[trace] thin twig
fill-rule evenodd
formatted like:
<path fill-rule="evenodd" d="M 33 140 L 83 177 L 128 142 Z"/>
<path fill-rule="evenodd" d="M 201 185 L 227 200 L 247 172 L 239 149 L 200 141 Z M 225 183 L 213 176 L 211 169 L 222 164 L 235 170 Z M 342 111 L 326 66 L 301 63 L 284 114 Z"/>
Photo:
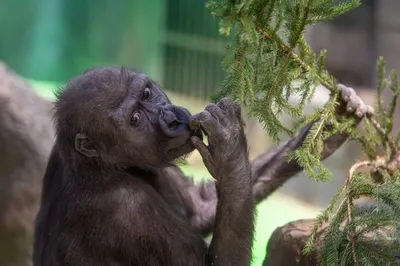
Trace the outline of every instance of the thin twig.
<path fill-rule="evenodd" d="M 361 161 L 363 162 L 359 162 L 355 164 L 350 168 L 349 172 L 349 176 L 347 181 L 348 185 L 351 181 L 353 174 L 355 171 L 356 170 L 361 167 L 365 166 L 369 166 L 373 164 L 373 162 L 369 161 Z"/>
<path fill-rule="evenodd" d="M 368 166 L 372 164 L 372 162 L 370 161 L 363 161 L 355 164 L 350 168 L 348 177 L 346 181 L 346 187 L 349 188 L 351 183 L 354 172 L 355 171 L 359 168 L 363 166 Z M 356 246 L 356 241 L 353 230 L 349 230 L 350 239 L 351 243 L 353 259 L 354 265 L 358 265 L 358 261 L 356 255 L 355 244 Z M 347 203 L 347 207 L 348 225 L 352 222 L 352 216 L 351 209 L 352 205 L 353 205 L 351 196 L 349 195 L 350 193 L 350 189 L 348 189 Z"/>
<path fill-rule="evenodd" d="M 295 62 L 299 64 L 303 72 L 307 73 L 308 71 L 309 73 L 310 67 L 303 61 L 302 61 L 298 55 L 284 43 L 280 41 L 278 44 L 281 49 L 281 50 L 287 57 L 291 59 Z M 258 32 L 266 38 L 272 41 L 276 40 L 267 32 L 261 27 L 259 25 L 257 21 L 256 22 L 257 27 L 256 28 Z"/>
<path fill-rule="evenodd" d="M 392 151 L 392 155 L 398 152 L 399 151 L 399 147 L 396 144 L 392 137 L 388 134 L 386 132 L 378 122 L 372 117 L 373 116 L 367 118 L 370 120 L 374 127 L 379 133 L 388 143 Z"/>
<path fill-rule="evenodd" d="M 386 169 L 392 174 L 399 170 L 400 160 L 400 152 L 398 149 L 391 157 L 389 161 L 386 165 Z"/>

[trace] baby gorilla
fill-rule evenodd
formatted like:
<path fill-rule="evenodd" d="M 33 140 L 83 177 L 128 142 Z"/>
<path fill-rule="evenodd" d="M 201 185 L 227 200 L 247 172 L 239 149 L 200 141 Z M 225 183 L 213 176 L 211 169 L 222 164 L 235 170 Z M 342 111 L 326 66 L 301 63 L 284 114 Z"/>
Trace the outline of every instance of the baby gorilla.
<path fill-rule="evenodd" d="M 209 104 L 205 111 L 193 116 L 185 109 L 172 105 L 163 91 L 146 75 L 121 68 L 92 68 L 69 82 L 65 89 L 58 93 L 55 109 L 56 142 L 52 151 L 44 178 L 41 208 L 37 216 L 34 246 L 34 266 L 113 266 L 180 265 L 184 266 L 209 265 L 250 265 L 253 236 L 253 202 L 251 173 L 246 140 L 243 130 L 239 105 L 223 98 L 218 104 Z M 179 192 L 169 183 L 167 169 L 176 159 L 191 152 L 196 148 L 206 157 L 206 165 L 216 180 L 218 199 L 212 240 L 209 247 L 188 220 L 188 214 L 182 211 L 182 199 Z M 205 146 L 201 140 L 202 131 L 207 134 L 209 146 Z"/>

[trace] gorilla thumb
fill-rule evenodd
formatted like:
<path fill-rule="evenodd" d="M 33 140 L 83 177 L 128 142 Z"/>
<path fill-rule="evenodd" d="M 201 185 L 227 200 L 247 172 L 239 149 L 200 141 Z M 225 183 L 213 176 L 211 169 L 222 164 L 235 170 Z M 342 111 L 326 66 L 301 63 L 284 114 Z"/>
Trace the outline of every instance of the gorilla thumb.
<path fill-rule="evenodd" d="M 212 176 L 214 178 L 216 178 L 212 161 L 212 157 L 208 148 L 200 138 L 196 136 L 194 136 L 190 138 L 191 141 L 196 150 L 198 150 L 202 158 L 205 165 Z"/>

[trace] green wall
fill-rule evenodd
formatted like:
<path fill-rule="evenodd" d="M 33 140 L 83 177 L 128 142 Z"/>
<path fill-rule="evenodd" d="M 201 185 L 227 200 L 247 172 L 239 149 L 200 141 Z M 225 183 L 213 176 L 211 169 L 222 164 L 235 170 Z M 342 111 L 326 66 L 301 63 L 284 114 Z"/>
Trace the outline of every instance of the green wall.
<path fill-rule="evenodd" d="M 165 0 L 33 0 L 29 1 L 19 0 L 0 0 L 0 58 L 24 76 L 34 80 L 64 81 L 77 74 L 89 67 L 99 65 L 118 65 L 122 64 L 145 72 L 158 80 L 163 78 L 163 53 L 162 42 L 164 38 Z"/>

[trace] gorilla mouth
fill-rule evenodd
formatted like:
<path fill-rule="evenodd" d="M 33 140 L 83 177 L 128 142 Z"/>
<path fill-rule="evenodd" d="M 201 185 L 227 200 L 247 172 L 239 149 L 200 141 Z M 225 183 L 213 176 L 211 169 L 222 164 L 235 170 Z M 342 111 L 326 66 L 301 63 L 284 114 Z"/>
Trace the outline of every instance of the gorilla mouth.
<path fill-rule="evenodd" d="M 190 153 L 193 149 L 193 147 L 190 138 L 194 136 L 199 138 L 202 140 L 203 140 L 203 136 L 202 132 L 200 128 L 198 128 L 194 130 L 187 129 L 190 133 L 190 134 L 183 144 L 176 146 L 172 148 L 168 149 L 168 152 L 175 152 L 182 151 L 183 154 Z"/>
<path fill-rule="evenodd" d="M 168 111 L 168 110 L 164 112 L 160 120 L 161 129 L 168 140 L 165 151 L 172 157 L 179 157 L 190 153 L 195 149 L 191 141 L 191 137 L 197 137 L 203 141 L 203 135 L 202 131 L 200 127 L 193 128 L 189 127 L 189 123 L 190 113 L 185 109 L 176 107 L 172 110 Z"/>

